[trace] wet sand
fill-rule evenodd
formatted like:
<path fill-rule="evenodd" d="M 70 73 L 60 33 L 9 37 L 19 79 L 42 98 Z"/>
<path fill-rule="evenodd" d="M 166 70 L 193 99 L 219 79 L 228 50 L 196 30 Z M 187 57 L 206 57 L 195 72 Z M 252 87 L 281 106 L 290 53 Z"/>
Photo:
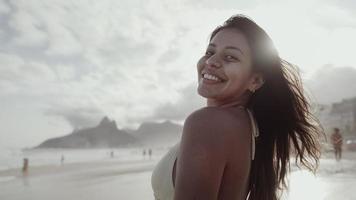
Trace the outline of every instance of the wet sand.
<path fill-rule="evenodd" d="M 21 169 L 13 169 L 0 172 L 0 199 L 13 200 L 45 200 L 49 199 L 58 200 L 69 200 L 88 199 L 86 200 L 103 199 L 107 200 L 114 199 L 153 199 L 150 182 L 151 174 L 157 160 L 145 160 L 143 161 L 119 162 L 96 162 L 69 164 L 61 166 L 52 166 L 30 167 L 28 174 L 22 174 Z"/>

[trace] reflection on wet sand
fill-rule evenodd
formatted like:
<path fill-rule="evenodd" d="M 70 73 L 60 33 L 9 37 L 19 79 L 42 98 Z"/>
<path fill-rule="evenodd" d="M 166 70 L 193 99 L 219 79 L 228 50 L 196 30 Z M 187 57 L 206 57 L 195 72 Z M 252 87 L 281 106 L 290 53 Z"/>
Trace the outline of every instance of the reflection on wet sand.
<path fill-rule="evenodd" d="M 323 200 L 325 197 L 325 192 L 324 192 L 326 187 L 325 183 L 312 173 L 308 171 L 304 170 L 299 170 L 301 171 L 296 171 L 290 174 L 289 184 L 290 188 L 286 195 L 287 196 L 282 199 L 289 200 L 298 200 L 302 199 L 307 200 L 305 199 L 316 200 Z"/>
<path fill-rule="evenodd" d="M 356 200 L 356 195 L 354 191 L 349 188 L 356 188 L 356 160 L 353 155 L 350 154 L 350 158 L 336 162 L 333 158 L 327 159 L 322 159 L 320 165 L 319 169 L 315 175 L 312 173 L 305 170 L 299 170 L 292 172 L 289 178 L 289 190 L 283 194 L 283 200 L 295 200 L 299 199 L 308 200 Z"/>

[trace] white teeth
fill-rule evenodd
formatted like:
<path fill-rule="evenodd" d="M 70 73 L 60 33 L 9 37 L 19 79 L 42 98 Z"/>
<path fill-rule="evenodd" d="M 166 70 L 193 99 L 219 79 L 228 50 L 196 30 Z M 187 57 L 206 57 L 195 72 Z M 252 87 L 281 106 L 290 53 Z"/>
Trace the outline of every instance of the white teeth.
<path fill-rule="evenodd" d="M 219 81 L 221 80 L 217 77 L 213 75 L 205 73 L 204 75 L 203 73 L 203 78 L 211 80 Z"/>

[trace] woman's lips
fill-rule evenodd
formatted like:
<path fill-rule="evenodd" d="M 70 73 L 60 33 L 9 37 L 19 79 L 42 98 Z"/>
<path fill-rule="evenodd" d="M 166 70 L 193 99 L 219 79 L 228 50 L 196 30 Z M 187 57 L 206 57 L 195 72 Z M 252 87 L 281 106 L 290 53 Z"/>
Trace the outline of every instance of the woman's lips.
<path fill-rule="evenodd" d="M 200 80 L 200 83 L 207 84 L 218 84 L 223 82 L 220 81 L 206 79 L 202 77 Z"/>
<path fill-rule="evenodd" d="M 223 79 L 219 76 L 214 73 L 204 72 L 201 73 L 201 78 L 207 82 L 208 83 L 219 83 L 225 81 L 224 79 Z"/>

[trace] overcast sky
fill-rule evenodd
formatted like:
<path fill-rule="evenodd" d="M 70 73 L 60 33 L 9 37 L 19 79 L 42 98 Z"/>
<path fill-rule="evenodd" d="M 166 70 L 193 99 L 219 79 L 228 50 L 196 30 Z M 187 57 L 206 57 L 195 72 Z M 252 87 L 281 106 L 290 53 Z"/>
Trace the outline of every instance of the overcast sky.
<path fill-rule="evenodd" d="M 74 0 L 0 0 L 0 145 L 5 146 L 28 147 L 36 145 L 45 139 L 68 134 L 72 129 L 96 125 L 105 114 L 115 120 L 120 128 L 133 127 L 144 121 L 167 119 L 182 121 L 188 113 L 205 104 L 203 100 L 196 95 L 196 62 L 204 52 L 208 41 L 208 37 L 212 30 L 233 14 L 241 13 L 250 16 L 269 33 L 282 57 L 300 67 L 308 90 L 315 101 L 322 103 L 329 103 L 356 95 L 356 55 L 356 0 L 301 0 L 297 1 L 275 0 L 227 0 L 223 1 L 195 0 Z"/>

